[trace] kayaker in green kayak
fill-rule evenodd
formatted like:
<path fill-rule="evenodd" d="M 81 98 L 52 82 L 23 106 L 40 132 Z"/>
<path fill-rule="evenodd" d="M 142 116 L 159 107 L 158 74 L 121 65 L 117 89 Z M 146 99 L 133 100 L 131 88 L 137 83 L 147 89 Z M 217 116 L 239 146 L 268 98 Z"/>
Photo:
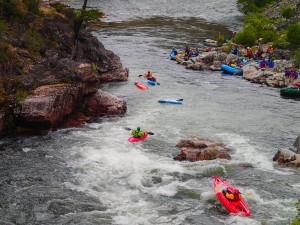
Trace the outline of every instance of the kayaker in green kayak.
<path fill-rule="evenodd" d="M 143 136 L 144 136 L 144 132 L 140 131 L 140 127 L 137 127 L 137 129 L 132 131 L 131 134 L 133 136 L 137 138 L 139 138 Z"/>

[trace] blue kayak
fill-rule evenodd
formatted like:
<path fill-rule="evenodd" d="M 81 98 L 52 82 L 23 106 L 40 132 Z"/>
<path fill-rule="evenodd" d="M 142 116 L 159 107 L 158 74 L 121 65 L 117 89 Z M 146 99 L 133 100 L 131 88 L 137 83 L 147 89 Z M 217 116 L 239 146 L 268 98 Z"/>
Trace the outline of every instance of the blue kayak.
<path fill-rule="evenodd" d="M 163 100 L 158 100 L 158 103 L 173 104 L 183 104 L 183 101 L 174 100 L 170 99 L 161 99 Z"/>
<path fill-rule="evenodd" d="M 227 73 L 228 73 L 236 75 L 241 75 L 243 74 L 243 70 L 238 68 L 232 67 L 225 64 L 221 65 L 221 70 Z"/>
<path fill-rule="evenodd" d="M 176 59 L 176 55 L 172 52 L 171 54 L 170 52 L 170 58 L 171 60 L 175 60 Z"/>
<path fill-rule="evenodd" d="M 156 85 L 156 82 L 155 81 L 147 80 L 147 83 L 151 85 Z"/>

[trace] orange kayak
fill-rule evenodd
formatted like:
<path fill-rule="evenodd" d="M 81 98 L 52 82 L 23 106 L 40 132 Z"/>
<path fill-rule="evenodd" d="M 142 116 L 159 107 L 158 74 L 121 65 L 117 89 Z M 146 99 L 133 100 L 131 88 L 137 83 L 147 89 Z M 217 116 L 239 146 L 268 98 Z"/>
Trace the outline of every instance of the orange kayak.
<path fill-rule="evenodd" d="M 149 88 L 141 84 L 136 82 L 136 83 L 133 84 L 138 88 L 142 90 L 146 90 Z"/>

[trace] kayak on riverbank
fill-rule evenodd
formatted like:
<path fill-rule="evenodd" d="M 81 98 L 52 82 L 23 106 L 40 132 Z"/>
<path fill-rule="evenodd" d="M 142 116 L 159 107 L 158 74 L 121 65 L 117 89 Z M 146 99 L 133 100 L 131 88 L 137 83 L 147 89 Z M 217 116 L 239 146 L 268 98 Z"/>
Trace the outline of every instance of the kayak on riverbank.
<path fill-rule="evenodd" d="M 290 87 L 281 88 L 280 91 L 280 95 L 284 97 L 295 98 L 300 98 L 300 89 L 294 86 L 288 86 Z"/>
<path fill-rule="evenodd" d="M 221 70 L 225 72 L 226 73 L 228 73 L 234 75 L 243 75 L 243 70 L 240 68 L 232 67 L 224 64 L 222 65 L 221 66 Z"/>

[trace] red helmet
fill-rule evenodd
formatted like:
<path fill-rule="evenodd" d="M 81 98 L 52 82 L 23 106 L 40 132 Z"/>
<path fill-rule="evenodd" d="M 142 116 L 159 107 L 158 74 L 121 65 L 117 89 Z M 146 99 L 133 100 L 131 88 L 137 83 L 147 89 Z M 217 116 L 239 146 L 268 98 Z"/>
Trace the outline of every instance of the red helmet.
<path fill-rule="evenodd" d="M 234 194 L 239 194 L 240 193 L 238 189 L 235 189 L 234 192 Z"/>

